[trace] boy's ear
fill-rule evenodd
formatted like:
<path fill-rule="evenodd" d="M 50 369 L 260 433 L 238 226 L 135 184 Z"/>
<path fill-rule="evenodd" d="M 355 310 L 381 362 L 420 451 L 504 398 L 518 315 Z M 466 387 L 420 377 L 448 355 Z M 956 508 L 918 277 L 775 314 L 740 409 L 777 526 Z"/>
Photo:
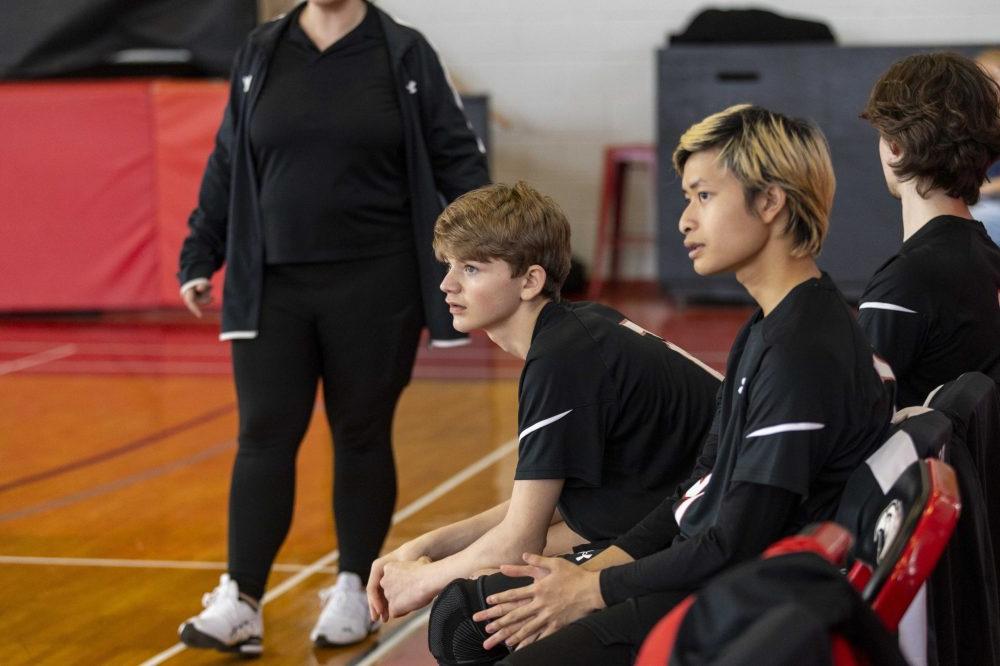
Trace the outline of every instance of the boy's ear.
<path fill-rule="evenodd" d="M 762 191 L 757 195 L 755 203 L 757 208 L 757 214 L 764 222 L 768 224 L 774 221 L 785 207 L 787 200 L 787 195 L 784 189 L 774 184 L 770 184 Z"/>
<path fill-rule="evenodd" d="M 528 301 L 532 299 L 542 292 L 547 278 L 547 274 L 544 268 L 536 264 L 529 266 L 523 277 L 521 296 L 522 300 Z"/>

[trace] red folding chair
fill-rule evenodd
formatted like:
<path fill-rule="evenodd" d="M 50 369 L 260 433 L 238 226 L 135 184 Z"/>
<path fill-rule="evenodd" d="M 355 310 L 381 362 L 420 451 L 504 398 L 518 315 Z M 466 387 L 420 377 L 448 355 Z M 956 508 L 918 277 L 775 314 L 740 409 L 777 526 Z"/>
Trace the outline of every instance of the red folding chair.
<path fill-rule="evenodd" d="M 848 579 L 889 629 L 895 630 L 914 597 L 934 569 L 951 536 L 959 517 L 961 505 L 957 481 L 953 469 L 941 460 L 927 459 L 913 464 L 903 472 L 887 494 L 885 505 L 880 513 L 862 518 L 862 532 L 858 537 L 854 562 L 848 573 Z"/>
<path fill-rule="evenodd" d="M 953 531 L 960 512 L 960 500 L 954 471 L 946 464 L 934 458 L 912 463 L 896 480 L 880 506 L 867 505 L 866 514 L 859 517 L 857 540 L 844 528 L 834 523 L 824 523 L 810 527 L 798 535 L 781 540 L 766 550 L 763 557 L 798 552 L 815 552 L 835 565 L 842 565 L 854 541 L 854 561 L 847 577 L 887 628 L 895 631 L 902 616 L 918 591 L 933 570 Z M 644 641 L 636 662 L 637 666 L 662 666 L 668 662 L 684 617 L 695 600 L 695 595 L 690 595 L 657 624 Z M 839 666 L 867 663 L 842 637 L 833 636 L 833 662 Z"/>
<path fill-rule="evenodd" d="M 780 540 L 766 550 L 762 556 L 766 558 L 790 553 L 811 552 L 818 554 L 831 563 L 839 566 L 843 565 L 854 540 L 850 533 L 844 527 L 832 522 L 825 522 L 809 526 L 796 535 Z M 644 641 L 636 661 L 636 666 L 662 666 L 667 663 L 675 643 L 680 626 L 688 610 L 695 600 L 697 595 L 691 594 L 681 602 L 656 625 Z M 848 664 L 854 662 L 834 662 L 838 664 Z"/>

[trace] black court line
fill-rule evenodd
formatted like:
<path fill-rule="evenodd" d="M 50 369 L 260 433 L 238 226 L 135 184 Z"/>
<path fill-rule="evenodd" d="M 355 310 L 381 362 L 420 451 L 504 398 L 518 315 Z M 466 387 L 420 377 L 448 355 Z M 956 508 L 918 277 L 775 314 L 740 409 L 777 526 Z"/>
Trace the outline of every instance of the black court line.
<path fill-rule="evenodd" d="M 133 474 L 80 491 L 45 501 L 6 513 L 0 514 L 0 523 L 34 515 L 73 504 L 131 486 L 137 483 L 158 477 L 219 455 L 236 446 L 235 440 L 229 440 L 200 451 L 191 456 Z"/>
<path fill-rule="evenodd" d="M 172 436 L 206 423 L 231 412 L 235 409 L 235 403 L 230 403 L 178 424 L 112 449 L 84 458 L 1 484 L 0 493 L 13 489 L 55 477 L 111 459 L 156 443 Z"/>

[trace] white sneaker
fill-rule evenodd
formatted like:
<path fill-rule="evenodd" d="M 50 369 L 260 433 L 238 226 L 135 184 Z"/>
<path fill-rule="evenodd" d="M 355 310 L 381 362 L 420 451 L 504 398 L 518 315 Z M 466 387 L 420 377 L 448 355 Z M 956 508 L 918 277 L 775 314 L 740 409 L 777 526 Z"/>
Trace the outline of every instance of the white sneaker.
<path fill-rule="evenodd" d="M 238 653 L 245 656 L 259 656 L 262 652 L 262 638 L 263 630 L 262 615 L 259 608 L 240 597 L 237 583 L 226 574 L 222 574 L 217 587 L 210 593 L 203 595 L 202 602 L 205 609 L 197 616 L 190 618 L 179 627 L 178 631 L 181 641 L 187 646 L 197 648 L 213 648 L 221 651 Z"/>
<path fill-rule="evenodd" d="M 319 590 L 322 609 L 319 618 L 309 637 L 317 647 L 323 647 L 347 645 L 359 642 L 378 629 L 380 622 L 370 620 L 369 609 L 366 592 L 359 575 L 349 572 L 343 572 L 338 575 L 336 585 Z"/>

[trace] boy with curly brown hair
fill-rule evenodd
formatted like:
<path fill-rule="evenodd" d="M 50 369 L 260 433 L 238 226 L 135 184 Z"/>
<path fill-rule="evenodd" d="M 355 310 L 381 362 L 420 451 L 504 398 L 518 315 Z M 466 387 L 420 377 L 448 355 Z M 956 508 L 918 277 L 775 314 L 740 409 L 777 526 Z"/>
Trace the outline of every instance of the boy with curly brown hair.
<path fill-rule="evenodd" d="M 901 249 L 876 272 L 861 298 L 859 318 L 877 353 L 890 363 L 898 380 L 898 407 L 922 404 L 930 391 L 966 371 L 980 371 L 1000 382 L 1000 251 L 968 209 L 977 201 L 988 169 L 1000 155 L 1000 86 L 974 61 L 953 53 L 916 54 L 896 62 L 876 82 L 862 116 L 879 131 L 879 153 L 889 193 L 902 203 L 903 242 Z"/>

